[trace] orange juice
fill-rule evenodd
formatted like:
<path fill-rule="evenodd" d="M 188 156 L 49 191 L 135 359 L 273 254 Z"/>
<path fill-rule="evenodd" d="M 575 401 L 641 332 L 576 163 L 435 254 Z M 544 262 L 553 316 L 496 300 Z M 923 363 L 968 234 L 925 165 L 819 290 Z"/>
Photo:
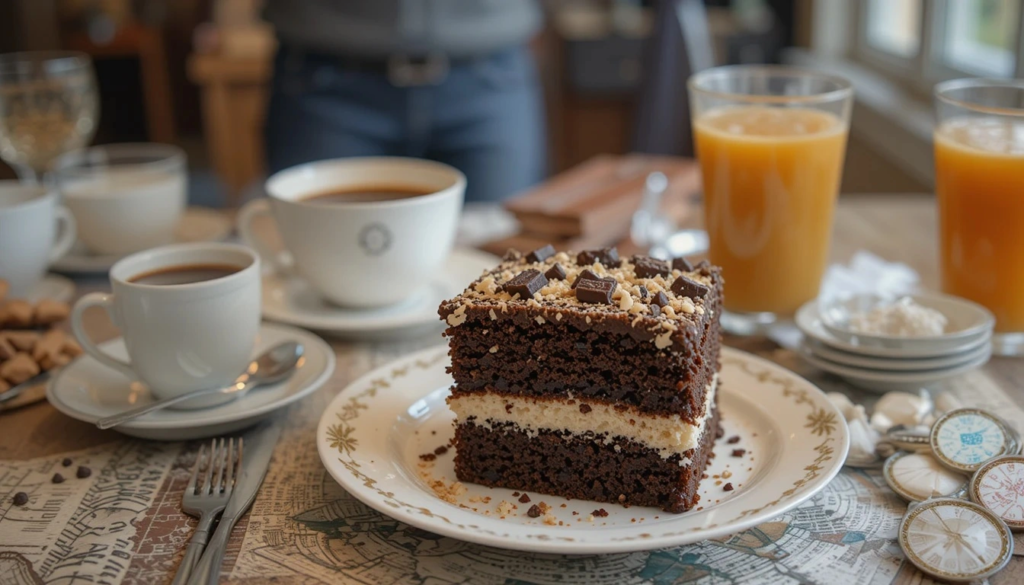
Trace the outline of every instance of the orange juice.
<path fill-rule="evenodd" d="M 945 292 L 973 300 L 985 306 L 996 315 L 996 332 L 1024 332 L 1024 119 L 952 118 L 937 129 L 934 136 L 937 198 L 939 209 L 942 286 Z"/>
<path fill-rule="evenodd" d="M 694 121 L 695 144 L 702 170 L 706 227 L 710 235 L 710 261 L 722 267 L 726 285 L 725 308 L 734 312 L 768 312 L 790 316 L 805 302 L 816 297 L 827 259 L 835 203 L 840 183 L 848 127 L 839 117 L 824 111 L 802 108 L 774 108 L 759 106 L 735 106 L 709 110 Z"/>

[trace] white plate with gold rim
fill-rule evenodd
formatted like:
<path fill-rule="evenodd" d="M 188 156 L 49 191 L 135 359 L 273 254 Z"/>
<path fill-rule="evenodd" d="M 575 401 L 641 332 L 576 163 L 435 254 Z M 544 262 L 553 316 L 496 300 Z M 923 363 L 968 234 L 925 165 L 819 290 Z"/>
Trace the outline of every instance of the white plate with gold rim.
<path fill-rule="evenodd" d="M 444 326 L 438 315 L 438 307 L 443 301 L 460 293 L 464 288 L 451 284 L 470 282 L 478 278 L 484 270 L 492 268 L 499 260 L 493 255 L 467 248 L 456 248 L 432 281 L 405 301 L 392 306 L 370 309 L 351 309 L 330 304 L 301 278 L 271 274 L 263 276 L 262 313 L 264 318 L 316 331 L 333 336 L 364 339 L 389 339 L 395 337 L 407 338 L 412 335 L 434 331 L 439 333 Z"/>
<path fill-rule="evenodd" d="M 786 369 L 738 350 L 723 348 L 719 406 L 722 410 L 724 436 L 715 443 L 716 454 L 700 487 L 701 503 L 692 511 L 675 515 L 656 508 L 630 507 L 530 493 L 531 503 L 520 505 L 512 490 L 469 484 L 456 486 L 451 449 L 428 463 L 419 458 L 447 444 L 453 435 L 452 415 L 445 402 L 452 379 L 445 371 L 448 362 L 446 346 L 415 353 L 363 376 L 341 392 L 323 414 L 317 431 L 317 449 L 328 472 L 351 494 L 369 506 L 403 522 L 431 532 L 496 547 L 547 553 L 578 554 L 617 553 L 679 545 L 735 533 L 770 519 L 803 502 L 824 487 L 841 469 L 850 442 L 843 417 L 819 389 Z M 545 502 L 560 525 L 549 525 L 526 514 L 529 505 Z M 498 508 L 503 500 L 517 507 L 501 516 Z M 589 519 L 592 512 L 603 508 L 609 516 Z M 743 457 L 731 457 L 732 448 L 747 449 Z M 728 445 L 725 438 L 740 435 L 740 442 Z M 735 489 L 726 493 L 723 483 L 732 483 Z"/>

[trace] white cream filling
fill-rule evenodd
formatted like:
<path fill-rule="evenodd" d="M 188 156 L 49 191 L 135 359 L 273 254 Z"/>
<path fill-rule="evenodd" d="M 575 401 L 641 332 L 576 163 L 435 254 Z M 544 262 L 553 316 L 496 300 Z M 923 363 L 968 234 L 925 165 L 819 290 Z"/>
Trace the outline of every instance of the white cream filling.
<path fill-rule="evenodd" d="M 579 435 L 593 434 L 604 435 L 604 444 L 609 444 L 617 437 L 625 438 L 655 450 L 664 458 L 682 454 L 697 447 L 713 411 L 718 378 L 717 373 L 707 388 L 704 406 L 704 416 L 695 424 L 683 421 L 679 415 L 651 415 L 639 413 L 632 409 L 617 410 L 614 406 L 603 403 L 593 403 L 577 400 L 574 405 L 561 400 L 548 400 L 529 397 L 507 396 L 491 393 L 450 396 L 448 402 L 460 424 L 475 416 L 474 424 L 488 428 L 494 423 L 513 423 L 533 438 L 541 430 L 554 430 Z M 579 407 L 584 404 L 590 407 L 589 413 L 582 413 Z M 680 465 L 687 465 L 689 461 L 685 459 Z"/>

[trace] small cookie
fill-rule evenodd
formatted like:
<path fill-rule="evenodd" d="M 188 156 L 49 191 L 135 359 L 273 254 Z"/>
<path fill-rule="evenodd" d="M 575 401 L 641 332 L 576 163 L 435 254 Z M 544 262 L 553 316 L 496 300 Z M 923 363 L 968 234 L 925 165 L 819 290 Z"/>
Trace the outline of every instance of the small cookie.
<path fill-rule="evenodd" d="M 8 327 L 23 328 L 30 327 L 33 322 L 33 318 L 34 310 L 31 304 L 23 300 L 9 300 L 0 309 L 0 323 Z"/>
<path fill-rule="evenodd" d="M 39 374 L 40 372 L 39 365 L 26 353 L 18 353 L 13 357 L 0 365 L 0 378 L 4 379 L 12 385 L 17 385 Z"/>
<path fill-rule="evenodd" d="M 0 337 L 4 338 L 19 351 L 24 352 L 31 352 L 40 336 L 39 332 L 33 331 L 2 331 Z"/>
<path fill-rule="evenodd" d="M 37 303 L 35 308 L 34 321 L 36 325 L 50 325 L 64 320 L 68 318 L 71 309 L 69 304 L 51 299 L 43 299 Z"/>

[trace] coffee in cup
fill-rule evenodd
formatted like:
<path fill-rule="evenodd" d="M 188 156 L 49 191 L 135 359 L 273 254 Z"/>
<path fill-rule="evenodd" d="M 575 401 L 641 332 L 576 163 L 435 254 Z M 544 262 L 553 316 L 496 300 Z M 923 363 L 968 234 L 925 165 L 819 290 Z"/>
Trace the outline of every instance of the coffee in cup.
<path fill-rule="evenodd" d="M 164 246 L 132 255 L 116 263 L 110 271 L 112 294 L 90 293 L 76 303 L 71 316 L 72 329 L 85 351 L 95 359 L 132 379 L 142 380 L 157 398 L 170 398 L 196 390 L 226 386 L 234 382 L 250 362 L 260 322 L 260 259 L 252 250 L 243 246 L 220 243 L 199 243 Z M 125 361 L 107 354 L 90 339 L 82 320 L 83 312 L 92 305 L 104 308 L 121 332 L 130 359 Z M 231 399 L 230 395 L 215 394 L 181 403 L 184 408 L 208 406 Z"/>
<path fill-rule="evenodd" d="M 404 158 L 370 157 L 329 160 L 306 164 L 276 173 L 266 182 L 267 198 L 248 203 L 239 213 L 238 226 L 243 241 L 259 250 L 277 272 L 302 277 L 326 300 L 341 306 L 361 308 L 377 307 L 395 304 L 423 289 L 442 266 L 452 249 L 465 190 L 465 175 L 450 166 L 430 161 Z M 276 253 L 253 228 L 255 218 L 271 214 L 288 253 Z"/>
<path fill-rule="evenodd" d="M 6 280 L 10 288 L 9 295 L 13 297 L 26 297 L 44 276 L 49 265 L 65 254 L 74 243 L 76 235 L 75 222 L 70 212 L 58 203 L 57 194 L 43 187 L 24 185 L 14 181 L 0 181 L 0 279 Z"/>

